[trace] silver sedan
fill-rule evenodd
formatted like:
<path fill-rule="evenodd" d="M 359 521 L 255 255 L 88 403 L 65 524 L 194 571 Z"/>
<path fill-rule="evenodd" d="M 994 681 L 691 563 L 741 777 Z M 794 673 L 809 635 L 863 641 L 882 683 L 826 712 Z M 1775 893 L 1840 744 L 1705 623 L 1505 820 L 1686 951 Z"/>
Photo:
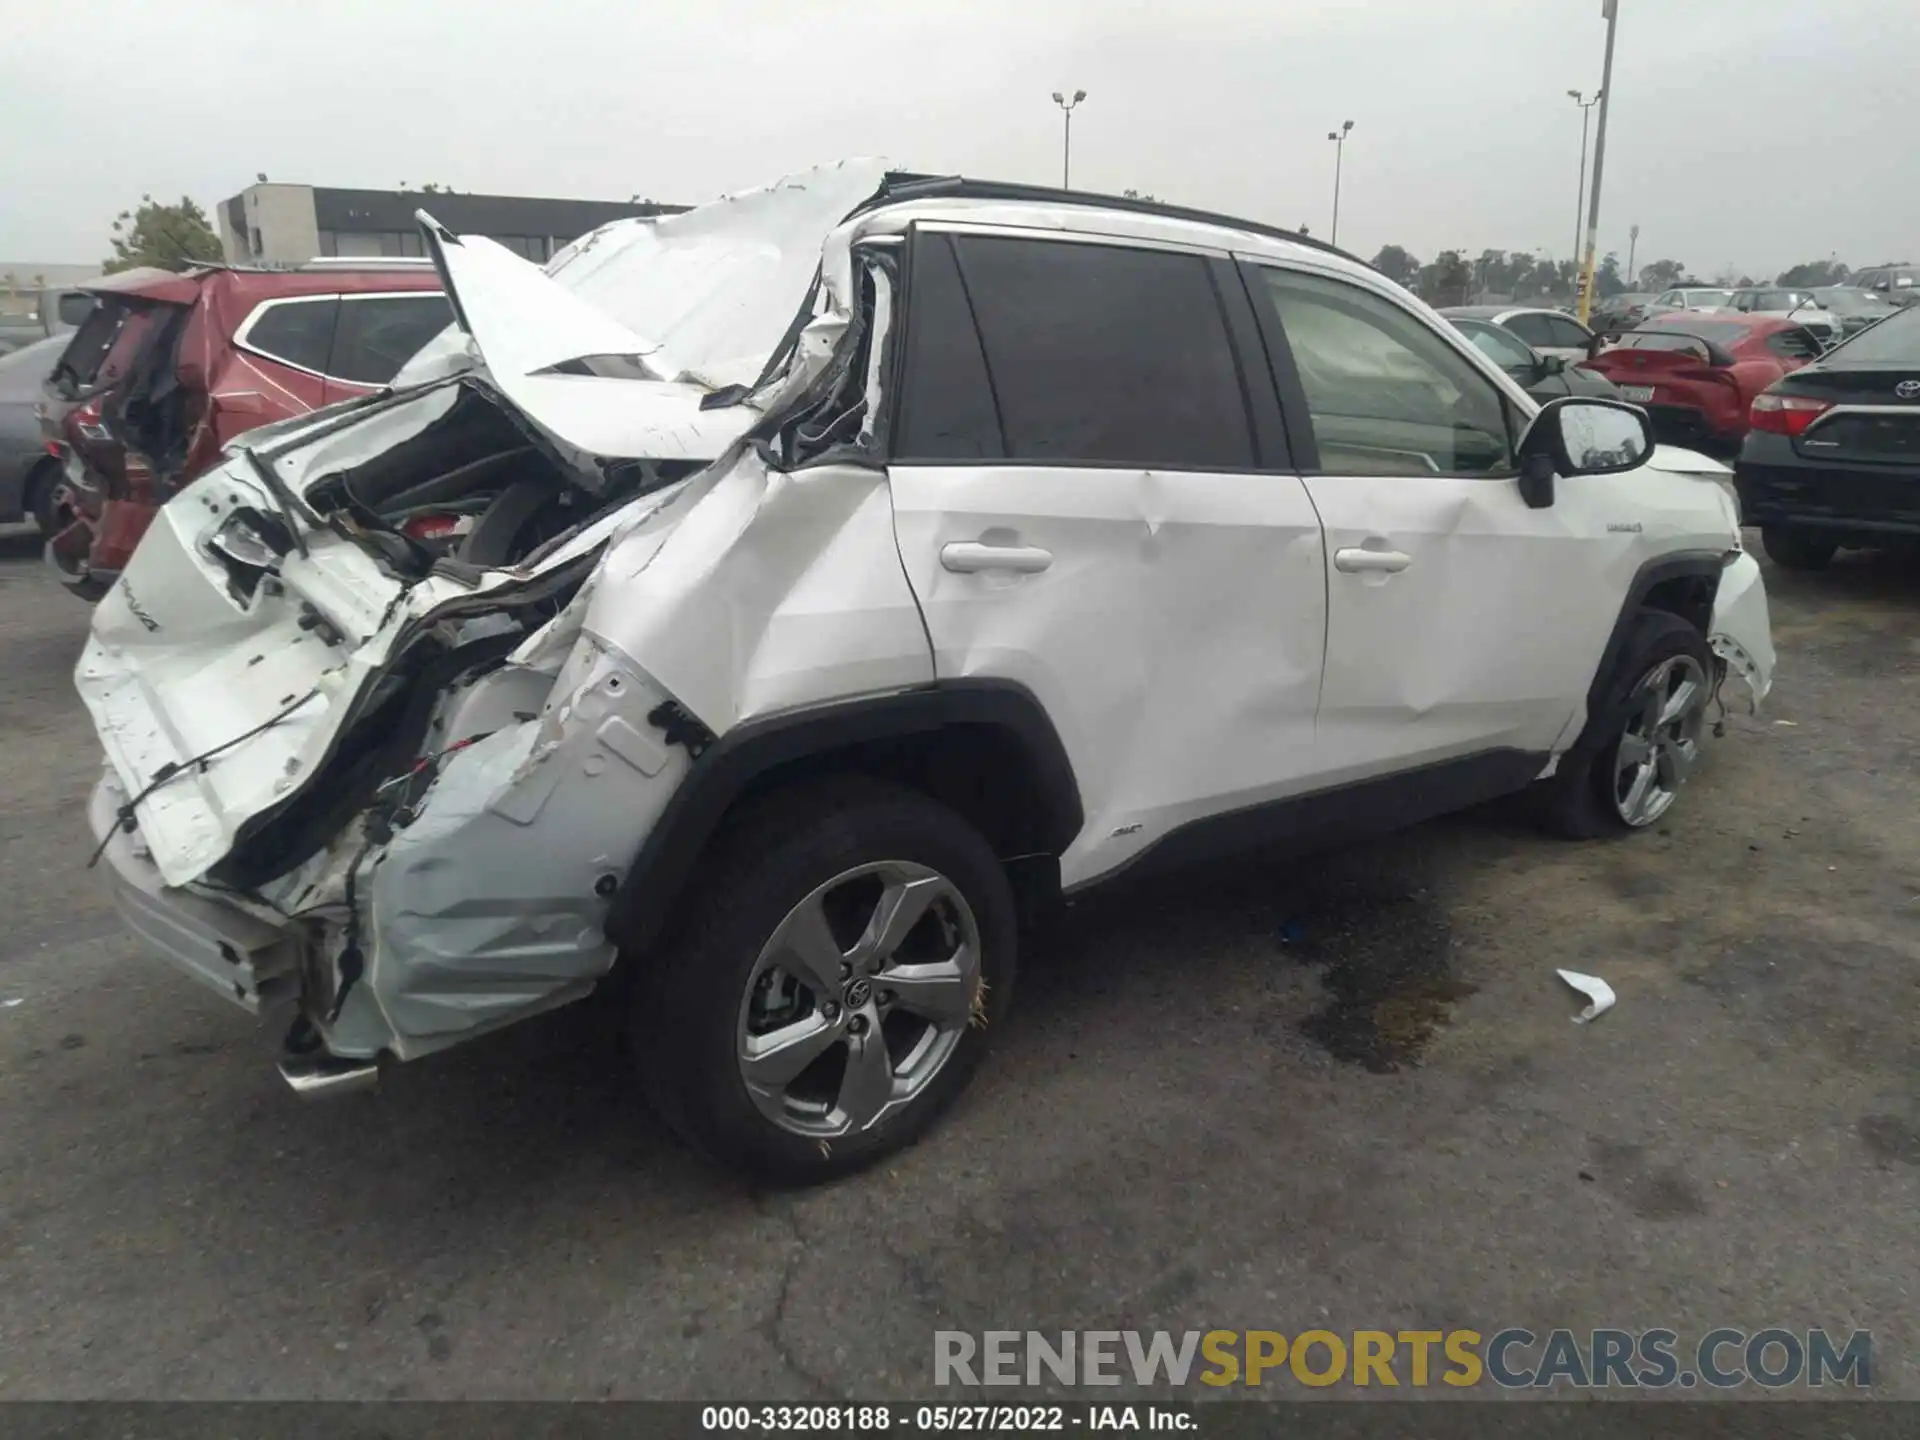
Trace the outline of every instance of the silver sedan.
<path fill-rule="evenodd" d="M 31 344 L 0 357 L 0 524 L 34 519 L 45 533 L 50 523 L 52 496 L 61 474 L 60 463 L 47 452 L 35 411 L 43 382 L 72 336 L 63 333 Z"/>

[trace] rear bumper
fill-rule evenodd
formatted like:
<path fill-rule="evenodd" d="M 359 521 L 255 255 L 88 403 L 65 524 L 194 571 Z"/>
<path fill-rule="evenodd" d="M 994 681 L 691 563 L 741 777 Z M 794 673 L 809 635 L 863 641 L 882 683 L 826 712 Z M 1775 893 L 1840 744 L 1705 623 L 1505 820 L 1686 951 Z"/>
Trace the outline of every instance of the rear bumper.
<path fill-rule="evenodd" d="M 1734 472 L 1744 523 L 1760 526 L 1790 524 L 1853 534 L 1864 544 L 1876 536 L 1920 536 L 1920 465 L 1810 460 L 1795 450 L 1789 438 L 1758 431 L 1748 436 Z"/>
<path fill-rule="evenodd" d="M 130 931 L 152 951 L 256 1016 L 294 1005 L 299 987 L 299 941 L 292 935 L 227 904 L 166 885 L 148 855 L 138 831 L 129 832 L 117 827 L 117 812 L 128 796 L 110 770 L 93 789 L 88 806 L 89 825 L 96 842 L 107 841 L 99 866 L 116 907 Z"/>

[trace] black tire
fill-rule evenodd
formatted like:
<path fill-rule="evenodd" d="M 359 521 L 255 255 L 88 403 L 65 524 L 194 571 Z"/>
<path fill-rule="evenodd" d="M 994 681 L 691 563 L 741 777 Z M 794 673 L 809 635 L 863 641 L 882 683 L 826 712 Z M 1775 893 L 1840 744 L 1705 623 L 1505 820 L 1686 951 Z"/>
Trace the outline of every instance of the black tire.
<path fill-rule="evenodd" d="M 1599 708 L 1575 746 L 1563 755 L 1554 776 L 1542 784 L 1538 797 L 1540 821 L 1549 832 L 1570 839 L 1590 839 L 1629 832 L 1633 827 L 1620 816 L 1612 794 L 1618 750 L 1631 715 L 1628 702 L 1643 679 L 1657 667 L 1676 656 L 1690 656 L 1711 683 L 1717 664 L 1699 628 L 1671 612 L 1647 609 L 1637 613 Z"/>
<path fill-rule="evenodd" d="M 812 1184 L 854 1171 L 911 1143 L 954 1101 L 979 1063 L 1010 998 L 1016 963 L 1015 905 L 1005 872 L 984 838 L 953 811 L 909 790 L 850 774 L 811 782 L 771 795 L 731 819 L 701 862 L 698 877 L 657 952 L 639 958 L 629 1030 L 632 1054 L 651 1102 L 679 1135 L 708 1158 L 761 1182 Z M 789 914 L 821 886 L 853 869 L 883 861 L 901 861 L 939 872 L 963 898 L 978 930 L 982 987 L 974 994 L 972 1018 L 921 1092 L 859 1134 L 830 1136 L 796 1133 L 763 1113 L 748 1090 L 740 1056 L 742 1015 L 762 950 Z M 884 973 L 875 977 L 876 993 L 883 995 Z"/>
<path fill-rule="evenodd" d="M 1830 565 L 1838 549 L 1837 543 L 1816 531 L 1789 525 L 1774 525 L 1762 527 L 1763 546 L 1769 558 L 1784 569 L 1807 571 L 1822 571 Z"/>
<path fill-rule="evenodd" d="M 58 514 L 54 499 L 62 474 L 59 464 L 50 458 L 40 462 L 28 476 L 23 491 L 23 509 L 28 518 L 32 519 L 43 538 L 51 538 L 58 527 Z"/>

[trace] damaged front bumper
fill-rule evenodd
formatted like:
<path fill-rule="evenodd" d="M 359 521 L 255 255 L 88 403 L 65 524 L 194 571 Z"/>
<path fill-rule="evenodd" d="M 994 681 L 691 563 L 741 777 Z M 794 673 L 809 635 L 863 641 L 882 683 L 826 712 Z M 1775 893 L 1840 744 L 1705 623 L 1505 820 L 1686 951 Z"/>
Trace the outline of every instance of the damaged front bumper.
<path fill-rule="evenodd" d="M 1771 632 L 1768 603 L 1760 567 L 1751 555 L 1743 552 L 1723 570 L 1717 593 L 1709 636 L 1710 647 L 1730 673 L 1745 684 L 1755 713 L 1771 689 L 1776 657 Z"/>

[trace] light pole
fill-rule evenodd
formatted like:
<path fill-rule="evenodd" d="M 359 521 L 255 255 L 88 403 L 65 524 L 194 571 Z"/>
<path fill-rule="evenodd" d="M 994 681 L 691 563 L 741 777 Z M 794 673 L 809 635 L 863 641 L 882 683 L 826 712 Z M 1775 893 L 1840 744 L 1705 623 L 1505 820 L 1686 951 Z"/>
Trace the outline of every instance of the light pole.
<path fill-rule="evenodd" d="M 1345 139 L 1354 127 L 1354 123 L 1351 119 L 1344 121 L 1340 129 L 1328 132 L 1328 139 L 1336 144 L 1336 171 L 1334 191 L 1332 222 L 1330 230 L 1329 243 L 1337 245 L 1337 234 L 1341 173 Z"/>
<path fill-rule="evenodd" d="M 1640 232 L 1640 226 L 1636 222 L 1629 228 L 1630 245 L 1626 279 L 1629 290 L 1638 290 L 1637 277 L 1634 271 L 1634 263 L 1637 246 L 1637 239 Z"/>
<path fill-rule="evenodd" d="M 1607 22 L 1607 31 L 1593 163 L 1593 178 L 1583 258 L 1580 267 L 1578 317 L 1584 325 L 1591 313 L 1591 279 L 1594 267 L 1607 125 L 1612 93 L 1611 76 L 1616 37 L 1618 0 L 1602 0 L 1602 13 Z"/>
<path fill-rule="evenodd" d="M 1086 98 L 1086 91 L 1076 89 L 1070 101 L 1064 97 L 1062 92 L 1053 92 L 1052 99 L 1062 109 L 1064 124 L 1063 147 L 1063 189 L 1070 189 L 1070 165 L 1071 115 L 1074 108 Z"/>
<path fill-rule="evenodd" d="M 1582 216 L 1585 208 L 1586 194 L 1586 167 L 1590 111 L 1602 98 L 1602 92 L 1596 92 L 1592 99 L 1583 98 L 1583 92 L 1577 89 L 1570 89 L 1566 92 L 1582 110 L 1582 137 L 1580 155 L 1580 177 L 1576 200 L 1576 224 L 1572 254 L 1578 256 Z"/>

